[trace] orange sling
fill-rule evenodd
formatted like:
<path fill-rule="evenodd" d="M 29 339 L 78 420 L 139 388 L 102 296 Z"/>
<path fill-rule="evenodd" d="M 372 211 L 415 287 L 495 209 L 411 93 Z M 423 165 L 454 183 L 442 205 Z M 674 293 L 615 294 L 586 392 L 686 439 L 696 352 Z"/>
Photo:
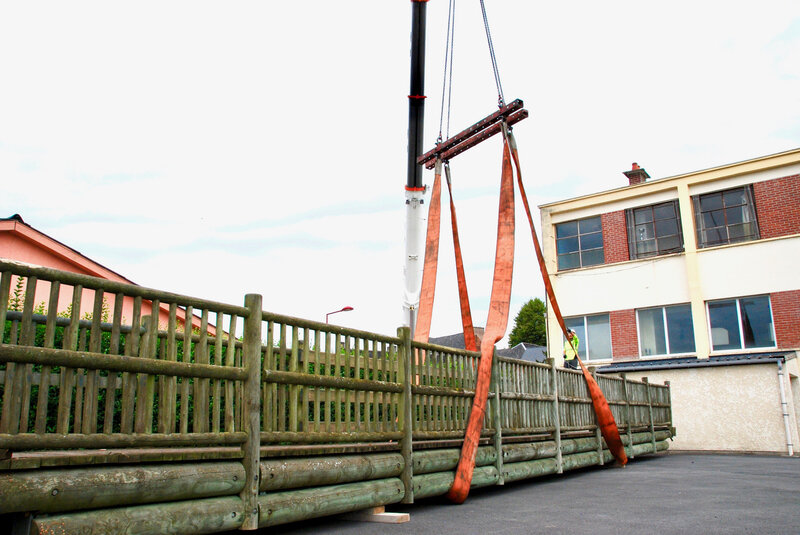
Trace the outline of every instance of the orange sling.
<path fill-rule="evenodd" d="M 491 377 L 491 366 L 495 344 L 504 336 L 508 320 L 513 268 L 514 246 L 514 205 L 513 172 L 511 164 L 509 147 L 507 138 L 504 143 L 495 264 L 489 312 L 483 338 L 481 344 L 481 356 L 478 368 L 477 383 L 460 458 L 453 484 L 447 495 L 450 500 L 456 503 L 463 503 L 469 492 L 481 429 L 483 425 L 487 398 Z"/>
<path fill-rule="evenodd" d="M 445 165 L 445 173 L 450 201 L 451 224 L 452 230 L 457 277 L 462 320 L 462 325 L 466 350 L 471 351 L 477 351 L 477 347 L 468 296 L 465 278 L 462 255 L 458 230 L 455 206 L 452 191 L 449 167 L 449 163 Z"/>
<path fill-rule="evenodd" d="M 429 341 L 429 337 L 438 265 L 438 257 L 441 211 L 441 160 L 436 162 L 436 169 L 429 210 L 426 240 L 425 259 L 417 322 L 415 329 L 414 341 L 426 343 Z M 470 308 L 457 223 L 456 211 L 452 192 L 449 165 L 445 162 L 445 173 L 450 202 L 451 225 L 454 245 L 454 249 L 465 349 L 469 351 L 476 351 L 477 347 Z"/>
<path fill-rule="evenodd" d="M 580 358 L 576 355 L 586 381 L 601 432 L 611 452 L 619 464 L 624 466 L 627 462 L 627 458 L 613 414 L 601 389 Z M 513 134 L 509 133 L 511 149 L 517 173 L 517 181 L 530 226 L 535 249 L 543 281 L 555 315 L 565 337 L 567 337 L 567 330 L 551 284 L 541 248 L 536 233 L 522 179 L 518 153 Z"/>
<path fill-rule="evenodd" d="M 441 204 L 440 200 L 441 194 L 441 162 L 437 161 L 428 215 L 425 254 L 419 306 L 416 325 L 414 329 L 414 341 L 428 343 L 429 337 L 438 265 L 439 233 L 441 213 Z"/>

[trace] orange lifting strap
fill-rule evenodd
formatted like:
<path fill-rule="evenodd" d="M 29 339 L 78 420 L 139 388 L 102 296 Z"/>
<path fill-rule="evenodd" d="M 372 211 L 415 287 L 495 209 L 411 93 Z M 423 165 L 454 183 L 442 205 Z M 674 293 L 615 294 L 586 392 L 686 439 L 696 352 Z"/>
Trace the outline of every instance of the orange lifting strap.
<path fill-rule="evenodd" d="M 627 463 L 627 458 L 613 414 L 601 389 L 580 358 L 576 355 L 588 387 L 601 433 L 617 462 L 623 466 Z M 509 143 L 516 168 L 518 185 L 530 226 L 535 249 L 546 291 L 556 318 L 566 339 L 567 337 L 567 330 L 551 283 L 542 252 L 536 233 L 522 179 L 519 157 L 513 133 L 509 132 Z"/>
<path fill-rule="evenodd" d="M 435 175 L 428 217 L 425 258 L 418 316 L 415 329 L 414 340 L 420 342 L 427 343 L 429 339 L 430 328 L 438 265 L 438 256 L 441 210 L 441 160 L 437 158 Z M 452 231 L 462 320 L 462 324 L 466 349 L 470 351 L 476 351 L 477 349 L 466 284 L 458 230 L 456 212 L 452 192 L 449 165 L 445 164 L 445 173 L 450 201 L 451 227 Z"/>
<path fill-rule="evenodd" d="M 428 215 L 425 254 L 419 306 L 413 339 L 418 342 L 427 343 L 429 338 L 438 264 L 439 234 L 441 213 L 441 162 L 437 162 Z"/>
<path fill-rule="evenodd" d="M 504 337 L 508 322 L 514 255 L 514 169 L 528 220 L 544 284 L 554 314 L 565 336 L 567 330 L 551 284 L 535 229 L 523 182 L 516 143 L 508 125 L 527 117 L 527 111 L 521 108 L 521 101 L 514 102 L 417 159 L 419 163 L 428 163 L 435 158 L 435 175 L 428 218 L 425 261 L 419 310 L 414 340 L 427 343 L 429 337 L 438 263 L 439 232 L 441 219 L 441 176 L 442 160 L 451 157 L 501 131 L 504 139 L 495 265 L 489 313 L 480 349 L 481 354 L 475 391 L 459 462 L 453 484 L 447 496 L 454 503 L 463 503 L 469 492 L 491 379 L 491 368 L 495 344 Z M 626 465 L 627 459 L 613 414 L 600 388 L 582 361 L 578 358 L 590 394 L 600 430 L 611 452 L 619 464 Z M 446 165 L 445 170 L 450 199 L 451 219 L 466 349 L 474 350 L 475 342 L 465 280 L 449 171 Z"/>
<path fill-rule="evenodd" d="M 513 177 L 508 141 L 504 139 L 502 170 L 494 276 L 487 322 L 481 344 L 481 356 L 478 368 L 477 382 L 459 462 L 453 484 L 446 497 L 456 503 L 462 503 L 469 493 L 479 439 L 484 420 L 486 404 L 491 377 L 491 368 L 495 344 L 504 336 L 508 321 L 514 257 L 514 200 Z"/>

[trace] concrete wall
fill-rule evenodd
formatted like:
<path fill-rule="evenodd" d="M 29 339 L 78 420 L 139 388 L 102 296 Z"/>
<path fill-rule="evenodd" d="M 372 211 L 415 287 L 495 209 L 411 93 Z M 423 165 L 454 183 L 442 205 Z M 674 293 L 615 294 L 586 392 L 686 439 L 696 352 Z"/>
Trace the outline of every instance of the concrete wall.
<path fill-rule="evenodd" d="M 787 453 L 787 442 L 780 401 L 780 394 L 776 363 L 771 363 L 664 370 L 627 374 L 631 378 L 648 377 L 654 384 L 670 380 L 671 388 L 674 426 L 678 429 L 671 450 L 695 450 Z M 792 358 L 786 367 L 795 372 L 785 374 L 784 379 L 791 424 L 790 429 L 794 448 L 798 450 L 798 412 L 800 408 L 797 360 Z"/>

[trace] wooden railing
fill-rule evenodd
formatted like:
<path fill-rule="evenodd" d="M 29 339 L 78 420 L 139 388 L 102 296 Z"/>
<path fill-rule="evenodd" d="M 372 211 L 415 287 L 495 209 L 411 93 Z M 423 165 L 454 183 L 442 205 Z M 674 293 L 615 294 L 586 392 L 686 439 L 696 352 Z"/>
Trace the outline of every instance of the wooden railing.
<path fill-rule="evenodd" d="M 235 525 L 245 528 L 280 523 L 282 516 L 264 520 L 264 492 L 280 489 L 267 459 L 294 456 L 300 468 L 306 455 L 361 454 L 386 469 L 373 466 L 365 474 L 399 478 L 382 489 L 396 501 L 412 502 L 416 493 L 424 497 L 446 491 L 446 476 L 462 440 L 474 394 L 480 354 L 412 341 L 407 327 L 390 337 L 262 311 L 260 295 L 248 295 L 241 307 L 55 270 L 0 260 L 0 323 L 4 328 L 0 354 L 0 470 L 11 471 L 53 463 L 49 450 L 71 465 L 156 460 L 187 461 L 237 459 L 237 483 L 223 492 L 239 496 L 240 512 Z M 492 484 L 608 460 L 582 374 L 555 366 L 554 362 L 534 363 L 495 357 L 490 397 L 481 440 L 484 467 L 476 469 L 475 484 Z M 596 378 L 609 402 L 631 458 L 639 452 L 657 452 L 672 432 L 669 386 L 600 375 Z M 316 475 L 308 480 L 327 485 L 341 476 Z M 581 457 L 589 447 L 594 457 Z"/>

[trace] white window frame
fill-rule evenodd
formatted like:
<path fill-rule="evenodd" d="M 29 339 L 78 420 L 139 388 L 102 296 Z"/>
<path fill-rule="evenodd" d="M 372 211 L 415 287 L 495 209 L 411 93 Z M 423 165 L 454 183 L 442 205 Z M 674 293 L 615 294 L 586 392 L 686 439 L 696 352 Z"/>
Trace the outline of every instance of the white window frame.
<path fill-rule="evenodd" d="M 735 297 L 729 298 L 714 299 L 705 302 L 707 325 L 707 330 L 710 352 L 716 354 L 727 354 L 747 352 L 756 352 L 777 349 L 777 338 L 775 328 L 774 313 L 770 294 L 758 294 L 756 295 Z M 770 309 L 770 317 L 772 321 L 770 323 L 772 339 L 775 345 L 750 348 L 745 347 L 744 332 L 742 322 L 741 305 L 740 300 L 755 297 L 767 297 Z M 740 348 L 720 350 L 714 350 L 714 347 L 711 328 L 711 321 L 709 304 L 723 302 L 726 301 L 734 301 L 736 305 Z"/>
<path fill-rule="evenodd" d="M 585 361 L 589 362 L 608 361 L 613 359 L 613 340 L 611 337 L 610 313 L 606 312 L 604 313 L 583 315 L 564 318 L 567 321 L 574 320 L 580 318 L 583 323 L 583 339 L 579 339 L 579 353 L 582 348 L 585 352 Z M 608 318 L 609 335 L 611 343 L 611 356 L 604 358 L 591 358 L 589 335 L 588 334 L 588 317 L 607 316 Z M 561 341 L 561 348 L 563 348 L 566 341 L 562 332 Z"/>
<path fill-rule="evenodd" d="M 693 336 L 695 336 L 695 352 L 672 353 L 670 348 L 669 333 L 666 312 L 666 308 L 673 306 L 685 305 L 690 303 L 675 303 L 675 304 L 652 307 L 648 307 L 636 309 L 636 319 L 637 337 L 639 353 L 640 358 L 673 358 L 677 356 L 695 355 L 697 344 L 693 325 Z M 665 336 L 665 343 L 667 351 L 665 354 L 645 355 L 643 354 L 641 330 L 640 331 L 639 310 L 652 310 L 654 309 L 661 309 Z M 710 318 L 709 323 L 710 326 Z"/>

